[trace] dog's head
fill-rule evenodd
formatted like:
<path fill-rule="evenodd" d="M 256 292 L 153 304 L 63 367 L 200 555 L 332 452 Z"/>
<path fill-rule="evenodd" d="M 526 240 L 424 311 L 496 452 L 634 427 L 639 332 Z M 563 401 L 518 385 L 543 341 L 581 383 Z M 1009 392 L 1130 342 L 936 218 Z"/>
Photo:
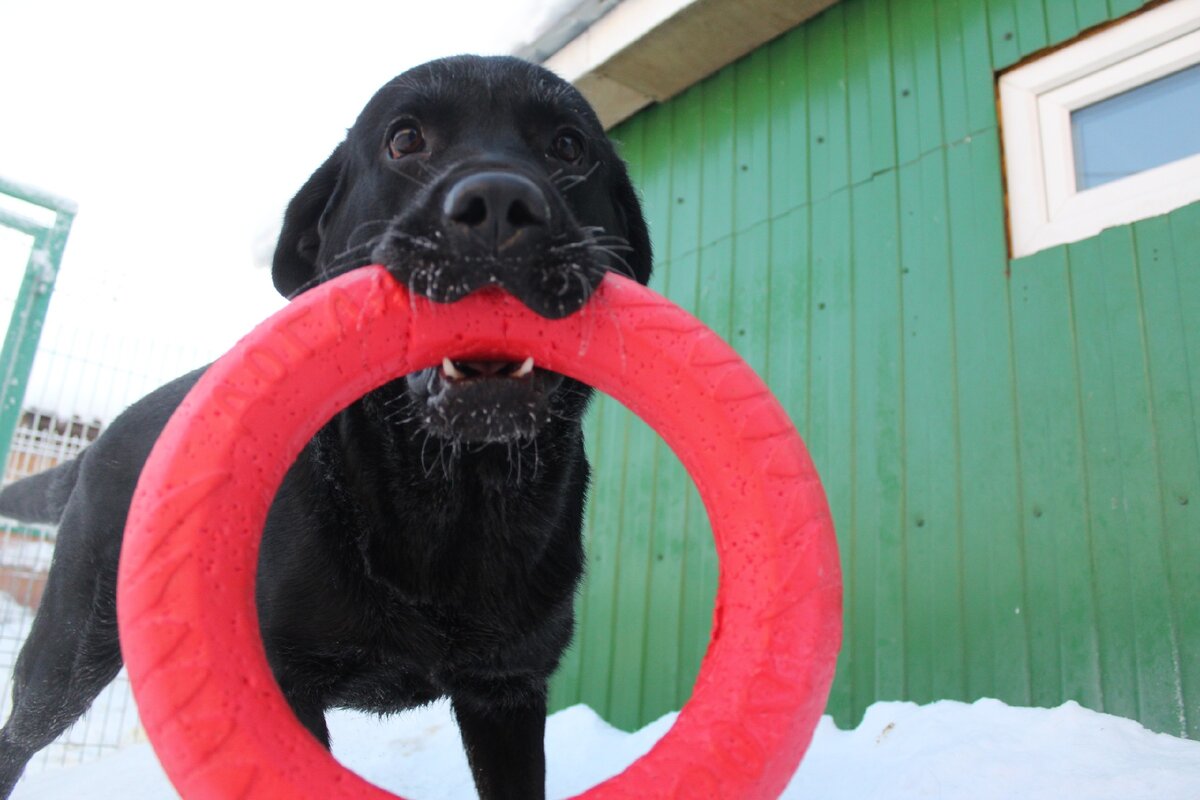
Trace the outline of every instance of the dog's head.
<path fill-rule="evenodd" d="M 366 106 L 344 140 L 290 203 L 272 264 L 275 287 L 287 297 L 354 267 L 380 262 L 413 291 L 447 303 L 488 285 L 501 286 L 538 314 L 557 319 L 580 309 L 609 269 L 646 283 L 652 270 L 650 244 L 640 205 L 625 168 L 589 105 L 574 88 L 543 68 L 512 58 L 463 56 L 431 62 L 406 72 L 382 87 Z M 455 441 L 480 442 L 532 439 L 552 417 L 578 418 L 588 394 L 582 386 L 529 361 L 444 361 L 442 365 L 408 376 L 404 388 L 415 418 L 427 432 Z"/>

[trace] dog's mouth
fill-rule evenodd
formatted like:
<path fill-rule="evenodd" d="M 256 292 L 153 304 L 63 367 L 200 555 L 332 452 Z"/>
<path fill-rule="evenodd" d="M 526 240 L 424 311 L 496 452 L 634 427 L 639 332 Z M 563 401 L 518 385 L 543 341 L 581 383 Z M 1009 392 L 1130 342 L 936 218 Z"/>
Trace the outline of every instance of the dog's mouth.
<path fill-rule="evenodd" d="M 460 383 L 466 381 L 505 378 L 521 379 L 531 376 L 535 369 L 534 358 L 526 357 L 522 362 L 493 360 L 469 360 L 457 361 L 444 356 L 441 366 L 441 380 L 451 383 Z"/>
<path fill-rule="evenodd" d="M 440 364 L 407 376 L 408 390 L 416 408 L 416 419 L 426 431 L 446 440 L 469 443 L 509 442 L 532 439 L 552 419 L 554 412 L 553 395 L 565 379 L 561 374 L 537 366 L 532 356 L 521 359 L 453 359 L 445 356 Z"/>
<path fill-rule="evenodd" d="M 560 319 L 580 310 L 609 270 L 633 274 L 621 253 L 629 248 L 623 238 L 605 233 L 602 227 L 580 225 L 553 184 L 514 168 L 500 169 L 485 165 L 474 169 L 454 168 L 430 184 L 419 197 L 364 244 L 370 244 L 370 261 L 384 265 L 397 281 L 414 293 L 442 303 L 454 302 L 484 287 L 501 287 L 535 313 L 548 319 Z M 359 235 L 366 237 L 378 228 L 363 227 Z"/>

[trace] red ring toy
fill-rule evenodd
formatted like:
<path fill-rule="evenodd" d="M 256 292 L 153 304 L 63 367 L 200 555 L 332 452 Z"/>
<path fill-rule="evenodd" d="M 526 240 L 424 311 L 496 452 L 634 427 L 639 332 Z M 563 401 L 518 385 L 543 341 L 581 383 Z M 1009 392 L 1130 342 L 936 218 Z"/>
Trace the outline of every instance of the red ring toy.
<path fill-rule="evenodd" d="M 692 694 L 667 736 L 623 773 L 584 793 L 585 798 L 774 798 L 783 790 L 807 747 L 828 695 L 841 635 L 841 581 L 835 537 L 819 478 L 789 419 L 761 381 L 728 345 L 686 312 L 632 281 L 609 274 L 583 310 L 559 321 L 543 319 L 495 289 L 444 306 L 410 294 L 381 267 L 369 267 L 337 278 L 302 295 L 252 332 L 205 373 L 167 425 L 143 471 L 129 514 L 119 573 L 118 598 L 122 648 L 146 731 L 168 776 L 184 798 L 393 798 L 339 765 L 296 720 L 271 676 L 259 635 L 253 592 L 258 547 L 269 504 L 287 468 L 314 433 L 341 408 L 390 379 L 440 362 L 442 357 L 534 357 L 538 365 L 575 377 L 617 398 L 658 431 L 687 467 L 708 509 L 721 567 L 711 640 Z"/>

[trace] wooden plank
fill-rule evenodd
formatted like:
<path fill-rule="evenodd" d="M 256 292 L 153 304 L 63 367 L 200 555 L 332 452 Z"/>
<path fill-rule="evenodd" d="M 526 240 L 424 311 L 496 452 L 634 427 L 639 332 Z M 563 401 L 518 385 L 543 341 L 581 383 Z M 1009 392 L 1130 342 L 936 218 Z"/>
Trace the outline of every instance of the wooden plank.
<path fill-rule="evenodd" d="M 581 592 L 579 627 L 575 646 L 578 652 L 580 689 L 577 699 L 588 704 L 607 718 L 610 713 L 609 686 L 614 630 L 614 601 L 620 589 L 617 554 L 620 540 L 621 466 L 620 456 L 623 452 L 624 412 L 617 402 L 607 397 L 599 397 L 590 414 L 595 420 L 594 450 L 597 455 L 589 498 L 587 541 L 587 575 Z"/>
<path fill-rule="evenodd" d="M 695 663 L 698 668 L 700 658 L 707 649 L 718 576 L 718 565 L 705 510 L 697 492 L 693 488 L 689 493 L 686 507 L 687 521 L 687 562 L 684 592 L 688 599 L 688 613 L 683 622 L 681 664 Z M 733 254 L 732 240 L 728 238 L 704 246 L 698 260 L 698 282 L 696 296 L 696 315 L 726 341 L 730 341 L 732 328 Z M 689 691 L 694 674 L 683 668 L 680 678 Z"/>
<path fill-rule="evenodd" d="M 764 301 L 769 325 L 767 359 L 763 376 L 806 441 L 811 430 L 808 387 L 810 348 L 811 258 L 810 207 L 804 206 L 771 220 L 769 227 L 770 265 L 770 292 L 760 298 Z"/>
<path fill-rule="evenodd" d="M 895 107 L 895 116 L 897 163 L 902 165 L 913 162 L 921 155 L 920 124 L 920 111 L 916 95 L 918 80 L 916 65 L 917 56 L 913 30 L 916 4 L 905 0 L 890 0 L 890 19 Z"/>
<path fill-rule="evenodd" d="M 1187 501 L 1200 495 L 1200 449 L 1196 446 L 1200 409 L 1182 365 L 1186 365 L 1187 320 L 1182 305 L 1177 269 L 1188 261 L 1175 251 L 1170 218 L 1164 216 L 1138 222 L 1134 228 L 1145 340 L 1158 478 L 1162 486 L 1162 496 L 1157 499 L 1162 512 L 1162 540 L 1145 543 L 1149 577 L 1161 579 L 1163 590 L 1168 592 L 1169 605 L 1163 617 L 1150 625 L 1161 635 L 1162 648 L 1152 647 L 1149 656 L 1152 663 L 1142 670 L 1143 721 L 1153 729 L 1185 737 L 1189 732 L 1189 718 L 1197 714 L 1185 701 L 1183 652 L 1187 647 L 1187 617 L 1196 617 L 1194 598 L 1200 595 L 1200 545 L 1193 534 L 1200 529 L 1200 510 Z"/>
<path fill-rule="evenodd" d="M 823 481 L 833 517 L 843 560 L 843 581 L 846 599 L 856 597 L 855 568 L 845 560 L 852 553 L 853 417 L 853 389 L 851 381 L 853 357 L 853 334 L 851 278 L 850 194 L 844 189 L 816 202 L 812 209 L 812 241 L 813 253 L 810 314 L 810 332 L 808 444 L 815 464 Z M 828 704 L 835 709 L 850 708 L 847 658 L 841 658 Z"/>
<path fill-rule="evenodd" d="M 548 701 L 548 707 L 551 713 L 583 701 L 584 693 L 582 648 L 581 644 L 583 623 L 587 616 L 586 608 L 592 571 L 590 562 L 575 601 L 576 632 L 550 682 Z M 601 435 L 598 424 L 598 416 L 594 403 L 584 419 L 584 435 L 585 449 L 589 463 L 595 465 L 603 457 L 597 446 Z M 585 552 L 590 552 L 595 525 L 594 518 L 596 503 L 590 501 L 585 508 L 583 533 Z"/>
<path fill-rule="evenodd" d="M 703 85 L 702 122 L 703 137 L 701 155 L 701 247 L 731 235 L 734 225 L 733 195 L 735 103 L 734 87 L 736 79 L 732 70 L 725 70 Z"/>
<path fill-rule="evenodd" d="M 966 697 L 994 696 L 1016 705 L 1030 702 L 1028 603 L 1025 570 L 1025 529 L 1016 499 L 1020 496 L 1017 469 L 1013 366 L 1008 301 L 1009 285 L 1000 186 L 999 144 L 994 129 L 946 150 L 952 274 L 954 349 L 959 415 L 960 533 L 963 543 L 964 585 L 978 587 L 967 593 L 966 677 L 969 682 L 983 677 L 979 684 L 964 682 Z"/>
<path fill-rule="evenodd" d="M 683 549 L 680 556 L 681 575 L 680 594 L 681 615 L 679 621 L 676 696 L 682 702 L 688 697 L 709 639 L 716 582 L 716 556 L 704 508 L 693 481 L 684 481 L 680 526 L 683 536 Z M 671 286 L 673 298 L 702 317 L 699 286 L 704 278 L 701 268 L 700 251 L 693 251 L 682 259 L 687 263 L 677 263 Z M 690 288 L 684 276 L 690 276 Z"/>
<path fill-rule="evenodd" d="M 766 371 L 770 328 L 769 309 L 763 308 L 763 298 L 771 292 L 771 277 L 769 223 L 765 221 L 736 235 L 734 239 L 734 259 L 731 265 L 732 277 L 732 305 L 730 343 L 750 366 L 760 375 Z"/>
<path fill-rule="evenodd" d="M 599 457 L 593 461 L 592 485 L 589 492 L 588 527 L 586 531 L 587 573 L 577 607 L 580 611 L 576 641 L 579 686 L 578 699 L 587 703 L 607 718 L 612 719 L 613 707 L 611 692 L 612 656 L 616 646 L 616 599 L 622 590 L 619 554 L 621 550 L 625 439 L 631 416 L 619 403 L 604 395 L 597 397 L 590 414 L 597 435 L 590 443 Z M 643 148 L 645 133 L 642 121 L 636 118 L 614 133 L 619 145 L 619 153 L 628 163 L 631 179 L 637 184 L 643 177 Z"/>
<path fill-rule="evenodd" d="M 937 7 L 932 3 L 913 3 L 910 32 L 913 38 L 915 95 L 918 112 L 917 123 L 920 154 L 926 154 L 946 143 L 944 132 L 944 102 L 938 58 L 939 53 L 937 19 Z"/>
<path fill-rule="evenodd" d="M 988 33 L 990 45 L 990 56 L 993 70 L 998 71 L 1010 66 L 1020 59 L 1021 55 L 1018 42 L 1017 29 L 1018 31 L 1016 5 L 1017 0 L 986 0 Z"/>
<path fill-rule="evenodd" d="M 892 169 L 897 165 L 896 134 L 897 121 L 896 112 L 896 93 L 892 69 L 892 49 L 889 4 L 885 2 L 864 2 L 859 4 L 866 22 L 864 37 L 868 50 L 868 57 L 870 92 L 870 117 L 872 152 L 871 157 L 871 167 L 873 175 Z"/>
<path fill-rule="evenodd" d="M 682 578 L 682 555 L 685 542 L 681 523 L 684 513 L 686 472 L 665 443 L 655 437 L 648 478 L 651 482 L 651 527 L 646 614 L 642 646 L 644 655 L 637 681 L 629 680 L 640 691 L 638 720 L 651 719 L 678 708 L 684 698 L 678 698 L 680 620 L 683 610 L 679 604 Z"/>
<path fill-rule="evenodd" d="M 811 277 L 809 306 L 803 311 L 809 316 L 809 364 L 806 430 L 817 467 L 838 465 L 834 482 L 838 482 L 848 474 L 848 466 L 842 466 L 845 453 L 835 452 L 844 435 L 844 412 L 849 404 L 850 386 L 844 382 L 849 373 L 845 371 L 851 362 L 850 204 L 848 192 L 840 192 L 814 204 L 811 210 Z M 845 509 L 849 505 L 844 503 L 838 508 Z"/>
<path fill-rule="evenodd" d="M 1105 22 L 1110 18 L 1108 4 L 1108 0 L 1075 0 L 1076 16 L 1078 26 L 1081 31 Z"/>
<path fill-rule="evenodd" d="M 648 110 L 636 120 L 639 152 L 637 159 L 638 179 L 643 210 L 649 226 L 656 261 L 668 265 L 672 258 L 670 229 L 674 207 L 672 195 L 672 181 L 674 177 L 672 135 L 672 109 L 667 106 L 659 106 Z M 659 287 L 665 285 L 666 268 L 656 275 L 652 275 L 652 286 Z"/>
<path fill-rule="evenodd" d="M 1188 738 L 1200 740 L 1200 606 L 1194 600 L 1200 593 L 1200 547 L 1194 532 L 1200 529 L 1200 490 L 1192 489 L 1167 498 L 1169 519 L 1167 529 L 1170 560 L 1175 571 L 1172 582 L 1179 619 L 1180 663 L 1182 690 L 1187 714 L 1185 725 Z M 1182 342 L 1185 370 L 1177 374 L 1183 392 L 1191 401 L 1191 437 L 1189 443 L 1186 431 L 1178 434 L 1185 446 L 1190 446 L 1195 459 L 1200 459 L 1200 408 L 1197 401 L 1200 396 L 1200 327 L 1194 323 L 1200 316 L 1200 270 L 1195 269 L 1195 254 L 1200 252 L 1200 202 L 1175 211 L 1169 216 L 1171 240 L 1175 256 L 1173 267 L 1180 319 L 1191 323 L 1183 326 Z"/>
<path fill-rule="evenodd" d="M 655 441 L 652 528 L 648 618 L 645 630 L 645 656 L 641 674 L 641 720 L 652 719 L 679 708 L 688 698 L 687 690 L 681 691 L 681 684 L 686 674 L 693 679 L 698 663 L 685 662 L 684 617 L 698 615 L 697 636 L 702 639 L 708 615 L 687 603 L 685 577 L 688 573 L 688 552 L 695 549 L 687 522 L 692 484 L 683 466 L 663 442 Z M 683 308 L 694 309 L 696 305 L 697 271 L 698 263 L 694 248 L 687 247 L 687 254 L 671 263 L 664 286 L 665 293 Z M 702 547 L 710 538 L 704 529 L 697 533 Z"/>
<path fill-rule="evenodd" d="M 808 154 L 808 98 L 806 44 L 808 28 L 802 27 L 782 37 L 768 47 L 770 78 L 770 163 L 773 174 L 770 190 L 770 216 L 778 217 L 809 201 Z"/>
<path fill-rule="evenodd" d="M 1124 566 L 1130 575 L 1132 623 L 1128 631 L 1121 631 L 1136 655 L 1135 715 L 1155 728 L 1178 722 L 1176 672 L 1171 626 L 1171 605 L 1163 547 L 1164 494 L 1159 475 L 1147 366 L 1146 327 L 1159 321 L 1147 317 L 1138 277 L 1138 267 L 1132 227 L 1111 229 L 1100 236 L 1107 312 L 1103 319 L 1111 338 L 1115 409 L 1118 422 L 1116 440 L 1119 456 L 1121 513 L 1112 519 L 1125 527 L 1121 533 L 1128 545 L 1129 560 Z"/>
<path fill-rule="evenodd" d="M 1182 319 L 1193 321 L 1200 319 L 1200 270 L 1194 269 L 1194 254 L 1200 253 L 1200 203 L 1195 203 L 1170 213 L 1168 218 L 1170 222 L 1172 242 L 1176 257 L 1174 268 Z M 1184 327 L 1183 336 L 1187 381 L 1185 388 L 1191 398 L 1200 398 L 1200 326 L 1191 324 Z M 1200 412 L 1193 417 L 1196 421 L 1193 430 L 1195 448 L 1200 452 Z"/>
<path fill-rule="evenodd" d="M 770 292 L 763 298 L 769 323 L 767 360 L 763 376 L 807 443 L 812 429 L 808 390 L 812 317 L 810 312 L 812 276 L 810 207 L 802 206 L 772 220 L 769 227 L 770 263 Z"/>
<path fill-rule="evenodd" d="M 709 327 L 728 342 L 731 337 L 733 270 L 733 251 L 731 238 L 725 238 L 719 241 L 706 245 L 701 249 L 699 264 L 699 282 L 696 299 L 696 315 Z"/>
<path fill-rule="evenodd" d="M 655 490 L 653 583 L 652 588 L 653 606 L 647 648 L 658 656 L 647 660 L 643 670 L 643 723 L 671 708 L 679 708 L 688 699 L 710 634 L 716 559 L 704 510 L 694 485 L 673 455 L 661 450 L 656 453 L 659 469 Z M 675 197 L 670 238 L 672 265 L 666 287 L 669 298 L 699 315 L 701 221 L 708 198 L 702 187 L 702 163 L 705 90 L 695 86 L 671 104 L 674 110 L 671 136 L 663 140 L 671 148 L 673 166 L 672 193 Z"/>
<path fill-rule="evenodd" d="M 626 659 L 614 672 L 614 701 L 626 704 L 631 710 L 623 722 L 631 726 L 675 708 L 679 647 L 680 560 L 683 532 L 670 518 L 681 516 L 683 497 L 681 482 L 687 475 L 660 438 L 644 425 L 637 425 L 626 460 L 627 478 L 636 482 L 636 488 L 627 487 L 625 496 L 640 504 L 630 512 L 644 511 L 645 519 L 633 523 L 645 525 L 648 548 L 644 555 L 637 551 L 631 556 L 621 555 L 623 573 L 631 566 L 637 572 L 622 579 L 622 598 L 627 601 L 632 625 L 618 617 L 619 638 L 628 644 L 614 655 Z M 678 241 L 670 227 L 678 208 L 673 190 L 678 171 L 674 162 L 674 108 L 661 105 L 643 115 L 644 126 L 655 134 L 644 136 L 640 181 L 645 211 L 652 225 L 657 255 L 663 265 L 655 275 L 653 285 L 669 297 L 674 284 L 695 288 L 694 272 L 688 273 L 689 260 L 679 261 L 683 274 L 676 276 L 673 245 Z M 684 250 L 695 250 L 695 238 L 681 242 Z M 684 157 L 684 167 L 694 169 L 697 159 Z M 683 133 L 698 141 L 698 129 Z M 643 597 L 637 618 L 639 588 Z M 639 577 L 645 581 L 643 587 L 636 584 Z"/>
<path fill-rule="evenodd" d="M 870 50 L 867 4 L 859 0 L 850 0 L 843 4 L 845 37 L 846 88 L 848 123 L 849 181 L 853 185 L 869 181 L 874 172 L 873 155 L 873 141 L 876 131 L 872 123 L 871 61 L 886 57 Z"/>
<path fill-rule="evenodd" d="M 1081 29 L 1076 13 L 1075 4 L 1069 1 L 1059 0 L 1059 2 L 1044 2 L 1044 9 L 1048 39 L 1048 44 L 1058 44 L 1073 38 Z"/>
<path fill-rule="evenodd" d="M 808 374 L 809 349 L 811 258 L 809 207 L 801 207 L 771 221 L 770 228 L 770 293 L 764 298 L 769 322 L 769 346 L 764 376 L 773 392 L 788 412 L 801 434 L 807 433 L 809 417 L 807 380 Z"/>
<path fill-rule="evenodd" d="M 969 113 L 964 62 L 964 46 L 960 7 L 960 0 L 937 0 L 933 5 L 935 10 L 936 54 L 939 63 L 938 72 L 940 90 L 942 121 L 941 141 L 947 143 L 957 142 L 966 138 L 972 130 L 969 121 Z M 973 6 L 978 0 L 965 0 Z"/>
<path fill-rule="evenodd" d="M 1114 19 L 1133 13 L 1146 4 L 1150 0 L 1109 0 L 1109 18 Z"/>
<path fill-rule="evenodd" d="M 926 518 L 929 506 L 927 468 L 931 454 L 928 440 L 929 402 L 926 380 L 930 370 L 925 338 L 930 338 L 926 331 L 923 283 L 926 270 L 925 243 L 921 231 L 924 212 L 921 201 L 921 172 L 919 162 L 902 164 L 899 170 L 900 230 L 903 313 L 902 319 L 904 431 L 903 435 L 905 472 L 904 481 L 904 518 L 900 533 L 902 549 L 903 581 L 902 605 L 903 637 L 901 648 L 904 681 L 900 696 L 918 702 L 931 698 L 934 691 L 931 667 L 927 660 L 934 647 L 935 631 L 931 629 L 930 619 L 937 604 L 933 589 L 942 579 L 933 568 L 934 546 L 926 534 Z M 945 407 L 938 409 L 945 419 L 951 417 Z M 924 577 L 914 582 L 914 574 Z"/>
<path fill-rule="evenodd" d="M 718 578 L 717 557 L 705 509 L 694 483 L 688 481 L 684 487 L 683 524 L 685 548 L 682 557 L 681 612 L 679 642 L 679 670 L 676 694 L 679 708 L 690 697 L 702 659 L 707 650 L 711 634 L 716 586 Z"/>
<path fill-rule="evenodd" d="M 639 679 L 642 673 L 648 605 L 648 584 L 650 564 L 650 528 L 652 505 L 654 435 L 646 425 L 622 407 L 621 482 L 618 516 L 620 538 L 617 550 L 617 592 L 613 600 L 614 611 L 612 643 L 609 672 L 609 704 L 607 717 L 613 724 L 626 730 L 636 729 L 641 723 L 641 688 Z"/>
<path fill-rule="evenodd" d="M 1045 48 L 1051 44 L 1052 40 L 1048 28 L 1045 0 L 1013 0 L 1016 13 L 1017 25 L 1017 37 L 1020 57 L 1026 57 Z"/>
<path fill-rule="evenodd" d="M 852 557 L 856 593 L 847 611 L 846 643 L 843 648 L 849 667 L 850 713 L 836 719 L 842 727 L 850 725 L 879 697 L 899 697 L 896 685 L 890 685 L 904 659 L 892 656 L 900 650 L 903 553 L 896 533 L 903 525 L 901 302 L 897 185 L 895 173 L 888 173 L 856 186 L 852 194 L 853 265 L 852 270 L 854 419 Z"/>
<path fill-rule="evenodd" d="M 927 623 L 934 632 L 934 650 L 923 657 L 930 663 L 935 695 L 953 699 L 965 699 L 965 610 L 957 606 L 943 607 L 944 598 L 963 596 L 963 521 L 962 432 L 964 427 L 961 390 L 955 370 L 957 315 L 954 303 L 954 271 L 950 248 L 950 213 L 947 194 L 947 158 L 951 150 L 945 149 L 922 158 L 920 165 L 923 217 L 916 232 L 924 239 L 925 259 L 913 269 L 924 273 L 908 286 L 923 286 L 926 303 L 923 320 L 927 361 L 926 397 L 931 401 L 924 411 L 930 416 L 926 426 L 929 463 L 927 477 L 931 482 L 919 496 L 927 500 L 924 535 L 937 547 L 932 563 L 942 597 L 937 600 Z M 941 332 L 936 343 L 927 338 L 936 330 Z M 919 359 L 914 368 L 922 368 Z M 909 416 L 916 412 L 913 404 Z"/>
<path fill-rule="evenodd" d="M 1119 364 L 1124 352 L 1123 331 L 1112 331 L 1109 326 L 1129 313 L 1126 295 L 1134 289 L 1129 280 L 1112 274 L 1106 269 L 1105 246 L 1121 247 L 1125 244 L 1108 233 L 1068 246 L 1081 387 L 1089 514 L 1092 532 L 1092 557 L 1095 568 L 1097 612 L 1103 624 L 1100 630 L 1099 645 L 1104 711 L 1135 718 L 1138 712 L 1136 651 L 1131 633 L 1135 623 L 1129 528 L 1141 521 L 1130 515 L 1122 465 L 1120 399 Z"/>
<path fill-rule="evenodd" d="M 654 504 L 655 449 L 659 438 L 642 422 L 622 407 L 620 411 L 622 438 L 620 445 L 620 506 L 616 521 L 619 537 L 615 555 L 616 593 L 612 599 L 613 615 L 608 696 L 608 719 L 618 726 L 631 729 L 641 725 L 642 675 L 645 661 L 650 599 L 651 532 Z M 669 137 L 658 133 L 670 125 L 670 108 L 654 107 L 630 123 L 626 134 L 637 181 L 642 189 L 643 206 L 656 249 L 666 264 L 670 264 L 669 241 L 671 166 Z M 664 285 L 669 268 L 655 278 L 656 285 Z"/>
<path fill-rule="evenodd" d="M 1071 288 L 1065 248 L 1057 248 L 1012 262 L 1011 289 L 1019 439 L 1022 515 L 1025 521 L 1032 703 L 1051 707 L 1068 698 L 1092 708 L 1102 708 L 1103 700 L 1098 653 L 1099 623 L 1088 504 L 1086 462 L 1081 434 L 1083 399 L 1079 383 L 1072 314 Z"/>
<path fill-rule="evenodd" d="M 669 147 L 671 155 L 671 203 L 669 217 L 669 234 L 666 241 L 666 248 L 673 262 L 678 262 L 683 255 L 696 252 L 699 248 L 701 211 L 705 199 L 701 187 L 702 114 L 703 92 L 699 87 L 693 87 L 668 106 L 672 115 L 669 136 L 663 131 L 655 132 Z M 672 270 L 678 267 L 673 263 Z M 691 272 L 694 281 L 694 268 Z"/>
<path fill-rule="evenodd" d="M 857 720 L 870 699 L 899 699 L 907 696 L 906 548 L 904 516 L 904 418 L 906 411 L 904 376 L 903 305 L 900 190 L 896 171 L 877 176 L 856 208 L 854 293 L 855 305 L 855 496 L 856 518 L 854 531 L 859 592 L 875 591 L 876 601 L 869 607 L 867 595 L 858 604 L 846 635 L 856 642 L 852 722 Z M 875 560 L 874 576 L 869 572 L 872 555 Z M 869 422 L 874 424 L 864 432 L 858 428 Z M 876 504 L 872 491 L 880 495 Z"/>
<path fill-rule="evenodd" d="M 770 188 L 773 172 L 770 162 L 769 133 L 770 102 L 769 91 L 769 57 L 766 49 L 761 49 L 734 65 L 736 116 L 734 156 L 737 167 L 734 173 L 734 231 L 743 231 L 766 220 L 769 214 Z"/>
<path fill-rule="evenodd" d="M 962 597 L 961 546 L 959 535 L 958 411 L 953 369 L 953 320 L 951 310 L 944 155 L 939 151 L 901 168 L 901 248 L 904 302 L 906 516 L 905 521 L 906 697 L 918 702 L 963 694 L 964 622 L 962 605 L 946 599 Z"/>
<path fill-rule="evenodd" d="M 809 117 L 809 169 L 811 192 L 815 202 L 847 186 L 849 179 L 849 162 L 847 120 L 847 100 L 845 82 L 845 40 L 840 6 L 836 6 L 809 24 L 808 55 Z"/>
<path fill-rule="evenodd" d="M 991 66 L 987 10 L 985 4 L 975 0 L 961 0 L 960 5 L 960 21 L 962 32 L 962 70 L 967 107 L 967 127 L 969 133 L 975 134 L 997 126 L 995 79 Z"/>

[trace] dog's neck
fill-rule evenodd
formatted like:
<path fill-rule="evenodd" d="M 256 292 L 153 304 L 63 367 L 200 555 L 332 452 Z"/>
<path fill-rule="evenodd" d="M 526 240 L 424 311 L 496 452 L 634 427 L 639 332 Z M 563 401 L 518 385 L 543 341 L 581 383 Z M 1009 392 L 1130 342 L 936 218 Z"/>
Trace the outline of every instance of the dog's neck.
<path fill-rule="evenodd" d="M 520 553 L 531 565 L 559 544 L 545 539 L 549 531 L 579 530 L 567 520 L 582 513 L 568 504 L 573 488 L 581 494 L 587 482 L 580 423 L 562 419 L 553 420 L 534 441 L 480 444 L 446 442 L 429 436 L 412 422 L 382 421 L 375 406 L 382 398 L 370 395 L 342 411 L 322 429 L 303 454 L 330 485 L 343 487 L 333 500 L 342 529 L 351 528 L 368 575 L 412 599 L 449 592 L 485 590 L 487 568 L 502 553 Z M 416 575 L 454 575 L 459 586 L 419 586 L 412 583 Z M 421 525 L 395 529 L 396 519 L 421 520 Z M 428 569 L 433 562 L 445 562 L 451 569 Z M 358 443 L 356 447 L 344 447 L 346 440 Z"/>

